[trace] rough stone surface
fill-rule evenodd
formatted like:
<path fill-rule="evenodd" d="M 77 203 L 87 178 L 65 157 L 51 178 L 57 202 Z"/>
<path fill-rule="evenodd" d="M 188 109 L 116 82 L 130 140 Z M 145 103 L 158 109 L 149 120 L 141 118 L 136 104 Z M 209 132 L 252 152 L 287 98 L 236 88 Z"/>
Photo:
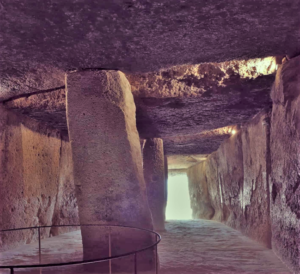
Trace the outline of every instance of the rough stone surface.
<path fill-rule="evenodd" d="M 208 154 L 218 149 L 221 142 L 228 138 L 228 126 L 244 123 L 260 110 L 271 105 L 269 94 L 274 78 L 273 74 L 276 69 L 276 59 L 271 57 L 262 59 L 253 59 L 245 61 L 232 61 L 220 63 L 211 63 L 195 65 L 176 66 L 153 73 L 127 74 L 131 81 L 131 85 L 134 90 L 135 101 L 137 106 L 137 124 L 140 136 L 144 138 L 163 138 L 166 154 L 170 155 L 179 154 L 185 155 L 200 154 Z M 6 101 L 5 106 L 34 118 L 62 131 L 64 135 L 68 134 L 65 112 L 65 92 L 63 88 L 48 93 L 44 92 L 26 97 Z"/>
<path fill-rule="evenodd" d="M 195 218 L 204 218 L 195 216 L 200 209 L 204 210 L 203 200 L 208 201 L 208 207 L 213 207 L 213 214 L 207 219 L 211 219 L 223 222 L 232 227 L 241 231 L 246 235 L 254 239 L 268 247 L 271 247 L 270 207 L 269 196 L 270 151 L 269 150 L 269 112 L 262 112 L 252 119 L 232 136 L 222 144 L 217 151 L 209 155 L 205 161 L 188 169 L 189 178 L 194 178 L 195 184 L 190 184 L 190 190 L 194 197 L 192 200 L 192 206 Z M 207 186 L 206 191 L 199 191 L 203 186 Z"/>
<path fill-rule="evenodd" d="M 2 94 L 16 94 L 25 90 L 36 89 L 41 89 L 57 87 L 57 82 L 63 82 L 61 75 L 56 77 L 57 71 L 84 68 L 98 68 L 119 69 L 123 71 L 142 72 L 157 71 L 174 65 L 195 64 L 206 62 L 218 62 L 237 59 L 245 59 L 290 54 L 299 51 L 299 14 L 300 4 L 299 0 L 287 0 L 283 2 L 275 0 L 239 0 L 231 2 L 218 3 L 213 0 L 209 0 L 203 3 L 196 0 L 173 2 L 166 0 L 133 0 L 99 1 L 95 0 L 58 2 L 50 0 L 39 1 L 31 0 L 2 0 L 0 5 L 1 45 L 0 74 Z M 36 78 L 35 72 L 43 75 Z M 52 77 L 53 83 L 46 84 Z"/>
<path fill-rule="evenodd" d="M 260 77 L 252 81 L 250 86 L 245 85 L 243 89 L 234 90 L 229 90 L 218 93 L 208 91 L 199 97 L 179 98 L 136 98 L 137 112 L 137 127 L 142 138 L 147 138 L 158 137 L 163 139 L 169 136 L 198 134 L 205 131 L 221 128 L 226 126 L 244 123 L 265 107 L 271 106 L 270 94 L 270 85 L 274 78 L 271 74 L 269 77 Z"/>
<path fill-rule="evenodd" d="M 271 235 L 270 212 L 270 193 L 269 189 L 270 167 L 270 112 L 259 114 L 249 121 L 242 131 L 243 166 L 244 172 L 243 192 L 242 201 L 242 209 L 244 217 L 244 224 L 242 230 L 246 235 L 262 243 L 271 249 Z"/>
<path fill-rule="evenodd" d="M 193 155 L 195 154 L 191 155 L 171 155 L 167 156 L 168 160 L 168 169 L 173 170 L 173 169 L 176 170 L 184 169 L 185 170 L 192 166 L 197 164 L 206 159 L 208 155 L 204 154 L 199 154 Z"/>
<path fill-rule="evenodd" d="M 223 207 L 226 224 L 241 231 L 248 236 L 258 241 L 268 247 L 271 247 L 270 207 L 269 182 L 270 167 L 269 140 L 269 112 L 262 112 L 253 118 L 236 134 L 223 143 L 217 152 L 218 156 L 218 176 L 223 202 L 225 207 Z"/>
<path fill-rule="evenodd" d="M 200 157 L 196 155 L 198 154 L 205 155 L 217 150 L 222 142 L 230 137 L 231 131 L 237 127 L 233 126 L 226 126 L 226 127 L 210 130 L 204 131 L 200 133 L 185 135 L 180 135 L 170 136 L 164 137 L 164 145 L 166 152 L 168 156 L 180 157 L 180 156 L 184 157 L 188 157 L 189 155 L 194 158 L 194 161 Z M 172 134 L 170 130 L 170 135 Z"/>
<path fill-rule="evenodd" d="M 173 129 L 173 124 L 177 122 L 176 117 L 169 121 L 167 116 L 164 116 L 164 111 L 158 116 L 154 116 L 154 120 L 147 123 L 140 128 L 142 134 L 144 127 L 149 126 L 149 131 L 153 128 L 153 124 L 157 119 L 161 119 L 165 124 L 164 130 L 165 134 L 164 141 L 166 153 L 167 155 L 181 154 L 185 155 L 190 154 L 208 154 L 218 149 L 220 143 L 229 137 L 232 126 L 227 126 L 234 122 L 245 122 L 248 116 L 241 118 L 231 116 L 227 116 L 227 122 L 223 122 L 227 127 L 221 128 L 213 128 L 218 126 L 218 124 L 214 124 L 215 119 L 209 127 L 213 129 L 200 132 L 203 128 L 199 125 L 192 124 L 188 125 L 188 120 L 184 122 L 186 124 L 184 130 L 180 131 L 181 134 L 189 133 L 185 135 L 174 136 Z M 66 120 L 65 91 L 62 89 L 52 92 L 39 94 L 6 102 L 5 104 L 8 108 L 45 123 L 52 127 L 60 130 L 63 135 L 67 136 L 68 132 Z M 207 124 L 210 122 L 209 117 L 213 118 L 215 115 L 214 110 L 210 108 L 205 114 Z M 137 119 L 138 123 L 143 123 L 142 120 L 145 115 L 143 111 L 139 114 L 137 114 Z M 262 103 L 260 108 L 251 110 L 251 106 L 248 111 L 253 114 L 266 104 Z M 189 106 L 187 105 L 182 114 L 189 111 Z M 168 109 L 165 114 L 172 113 L 172 109 Z M 191 118 L 189 113 L 188 116 L 183 116 L 187 119 Z M 211 103 L 207 100 L 207 107 Z M 190 134 L 189 131 L 194 132 L 194 134 Z M 179 112 L 177 116 L 181 116 Z M 196 113 L 196 106 L 194 110 Z"/>
<path fill-rule="evenodd" d="M 230 135 L 231 130 L 235 128 L 232 126 L 225 126 L 227 127 L 215 129 L 192 135 L 167 136 L 164 139 L 164 146 L 165 152 L 170 159 L 170 169 L 185 169 L 197 163 L 199 159 L 199 155 L 195 153 L 207 153 L 205 155 L 213 151 L 217 150 L 221 142 L 227 139 Z M 66 124 L 65 90 L 63 89 L 62 89 L 48 93 L 42 93 L 23 98 L 16 99 L 5 103 L 5 106 L 14 111 L 28 116 L 59 130 L 65 138 L 68 138 L 68 130 Z M 170 127 L 169 132 L 172 135 L 172 130 Z M 199 160 L 204 160 L 201 155 Z"/>
<path fill-rule="evenodd" d="M 48 128 L 44 125 L 26 117 L 22 116 L 17 116 L 0 105 L 0 191 L 1 198 L 0 209 L 0 225 L 1 229 L 17 228 L 24 227 L 32 227 L 42 225 L 74 224 L 78 223 L 77 203 L 74 194 L 74 183 L 71 175 L 73 171 L 72 163 L 63 159 L 70 159 L 69 144 L 62 140 L 58 131 Z M 12 245 L 31 241 L 36 239 L 37 235 L 37 231 L 33 231 L 21 233 L 14 232 L 10 234 L 1 235 L 0 247 L 5 249 Z M 48 229 L 42 231 L 42 236 L 46 237 L 53 233 Z M 58 230 L 55 234 L 61 233 Z"/>
<path fill-rule="evenodd" d="M 300 56 L 283 64 L 277 72 L 276 80 L 272 90 L 273 109 L 271 120 L 271 205 L 272 233 L 272 246 L 275 251 L 288 265 L 292 267 L 297 274 L 300 270 L 300 205 L 300 178 L 299 180 L 300 168 L 299 156 L 300 126 L 300 114 L 299 110 L 300 100 Z"/>
<path fill-rule="evenodd" d="M 211 219 L 214 214 L 214 210 L 211 204 L 209 197 L 207 181 L 206 176 L 206 161 L 204 161 L 199 164 L 188 169 L 187 173 L 189 185 L 190 200 L 191 204 L 192 211 L 192 215 L 194 219 Z"/>
<path fill-rule="evenodd" d="M 238 131 L 237 133 L 223 143 L 222 144 L 217 152 L 218 154 L 218 177 L 221 190 L 222 190 L 223 202 L 229 212 L 228 219 L 227 217 L 226 223 L 233 228 L 241 230 L 244 219 L 242 210 L 243 190 L 244 173 L 243 170 L 243 157 L 242 144 L 241 131 Z"/>
<path fill-rule="evenodd" d="M 132 87 L 133 94 L 137 97 L 150 97 L 161 98 L 184 97 L 195 97 L 203 95 L 207 96 L 212 93 L 218 93 L 227 92 L 233 90 L 244 90 L 247 86 L 251 86 L 263 76 L 274 74 L 277 66 L 277 62 L 275 57 L 270 57 L 266 58 L 261 58 L 246 60 L 235 60 L 218 63 L 206 63 L 194 65 L 186 65 L 176 66 L 154 72 L 134 74 L 127 74 L 128 79 Z"/>
<path fill-rule="evenodd" d="M 56 203 L 52 219 L 52 223 L 56 225 L 70 225 L 79 224 L 78 208 L 77 203 L 74 180 L 72 155 L 71 146 L 70 142 L 62 141 L 60 151 L 60 171 L 59 178 L 58 187 L 56 195 Z M 57 228 L 53 227 L 50 232 L 51 235 L 55 236 L 70 230 L 71 228 Z"/>
<path fill-rule="evenodd" d="M 37 94 L 26 97 L 19 98 L 5 103 L 4 104 L 6 107 L 14 111 L 28 116 L 34 119 L 47 124 L 51 127 L 59 130 L 63 132 L 67 137 L 68 133 L 66 117 L 66 101 L 65 88 L 54 91 L 45 93 Z"/>
<path fill-rule="evenodd" d="M 221 81 L 213 75 L 205 74 L 210 79 L 202 78 L 196 73 L 188 76 L 193 78 L 193 85 L 200 86 L 205 83 L 197 97 L 182 96 L 170 98 L 165 96 L 161 97 L 158 91 L 154 89 L 151 95 L 142 96 L 136 91 L 135 98 L 137 109 L 137 121 L 138 129 L 142 137 L 147 138 L 161 136 L 198 134 L 203 131 L 222 127 L 247 121 L 251 117 L 259 111 L 260 109 L 270 105 L 269 93 L 274 77 L 273 75 L 264 75 L 258 74 L 254 77 L 246 78 L 242 71 L 243 66 L 242 62 L 237 62 L 237 66 L 241 71 L 237 70 L 232 72 L 232 76 L 228 76 L 230 80 L 225 78 Z M 59 129 L 67 130 L 65 114 L 65 94 L 64 90 L 58 90 L 53 92 L 34 95 L 5 103 L 7 106 L 13 109 L 20 109 L 22 113 L 27 114 L 37 119 L 42 120 Z M 152 86 L 156 84 L 157 80 L 146 74 L 143 76 Z M 220 70 L 223 73 L 221 69 L 224 65 L 222 64 L 206 64 Z M 173 79 L 167 79 L 166 84 L 172 83 Z M 259 71 L 259 66 L 254 68 Z M 140 79 L 141 85 L 144 81 Z M 172 72 L 176 69 L 172 67 Z M 207 73 L 211 73 L 208 69 Z"/>
<path fill-rule="evenodd" d="M 206 178 L 207 182 L 210 201 L 212 206 L 214 210 L 214 215 L 212 219 L 218 221 L 222 222 L 226 222 L 228 218 L 229 214 L 229 211 L 227 207 L 224 202 L 224 198 L 222 190 L 222 186 L 220 183 L 220 178 L 218 172 L 218 152 L 216 151 L 208 156 L 206 162 Z"/>
<path fill-rule="evenodd" d="M 135 106 L 129 83 L 123 73 L 116 71 L 89 71 L 72 72 L 66 75 L 67 91 L 67 111 L 69 134 L 72 150 L 74 169 L 74 174 L 78 203 L 80 220 L 81 224 L 99 224 L 106 225 L 113 224 L 152 229 L 152 222 L 150 210 L 147 200 L 146 187 L 143 174 L 141 147 L 135 121 Z M 109 240 L 100 236 L 98 228 L 82 228 L 82 232 L 85 256 L 88 259 L 107 256 Z M 151 244 L 151 238 L 146 232 L 142 235 L 137 231 L 134 235 L 115 230 L 111 232 L 114 239 L 112 247 L 113 254 L 117 255 L 124 251 L 129 252 L 128 247 L 137 248 L 145 244 Z M 140 267 L 148 269 L 153 266 L 153 254 L 149 251 L 138 258 Z M 132 265 L 132 257 L 126 259 L 123 265 L 128 267 Z"/>
<path fill-rule="evenodd" d="M 153 139 L 147 139 L 145 143 L 143 151 L 144 175 L 147 191 L 147 195 L 150 209 L 152 214 L 154 230 L 161 231 L 165 229 L 165 221 L 166 199 L 166 187 L 165 168 L 165 164 L 163 143 L 162 139 L 155 138 Z"/>

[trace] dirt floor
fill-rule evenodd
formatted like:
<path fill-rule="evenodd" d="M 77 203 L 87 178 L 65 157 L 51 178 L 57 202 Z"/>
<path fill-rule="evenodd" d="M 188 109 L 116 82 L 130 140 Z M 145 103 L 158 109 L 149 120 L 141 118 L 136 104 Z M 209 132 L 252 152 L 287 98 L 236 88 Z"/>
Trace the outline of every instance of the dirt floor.
<path fill-rule="evenodd" d="M 291 273 L 275 255 L 272 251 L 254 242 L 240 233 L 220 223 L 211 221 L 199 220 L 191 221 L 169 221 L 166 225 L 166 231 L 162 233 L 162 241 L 159 246 L 160 269 L 158 273 L 165 274 L 177 274 L 227 273 L 263 273 L 267 274 L 274 273 Z M 51 238 L 46 239 L 42 241 L 43 262 L 63 262 L 69 260 L 73 260 L 82 259 L 82 248 L 80 231 L 75 231 Z M 26 245 L 14 250 L 0 253 L 0 265 L 38 263 L 38 251 L 37 244 Z M 86 272 L 81 268 L 69 267 L 67 269 L 59 268 L 30 271 L 27 273 L 92 273 Z M 0 273 L 9 273 L 9 271 L 1 270 Z M 14 273 L 22 272 L 20 269 Z"/>
<path fill-rule="evenodd" d="M 207 273 L 211 274 L 220 273 L 224 274 L 237 273 L 262 273 L 266 274 L 275 273 L 291 273 L 279 259 L 274 254 L 270 249 L 265 248 L 237 231 L 218 222 L 202 220 L 195 220 L 191 221 L 169 221 L 166 226 L 167 232 L 161 233 L 163 240 L 159 247 L 159 252 L 161 263 L 161 273 L 166 274 L 176 273 L 181 274 L 197 274 Z"/>

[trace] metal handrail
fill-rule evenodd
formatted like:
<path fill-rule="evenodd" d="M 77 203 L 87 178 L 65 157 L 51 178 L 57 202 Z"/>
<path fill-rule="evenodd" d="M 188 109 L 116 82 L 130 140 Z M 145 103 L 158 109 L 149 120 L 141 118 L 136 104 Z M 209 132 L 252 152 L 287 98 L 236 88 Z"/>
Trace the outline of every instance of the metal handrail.
<path fill-rule="evenodd" d="M 39 264 L 29 265 L 9 265 L 1 266 L 0 264 L 0 269 L 10 269 L 10 273 L 12 274 L 14 273 L 14 269 L 18 269 L 23 268 L 23 269 L 30 268 L 42 268 L 63 266 L 76 265 L 80 265 L 96 263 L 100 262 L 109 261 L 119 258 L 134 255 L 134 273 L 137 274 L 137 254 L 144 251 L 155 247 L 155 268 L 156 274 L 158 274 L 158 257 L 157 246 L 161 240 L 161 236 L 157 232 L 150 230 L 142 228 L 138 228 L 129 226 L 117 225 L 112 225 L 90 224 L 82 225 L 76 224 L 78 225 L 60 225 L 44 226 L 21 228 L 1 230 L 0 229 L 0 233 L 27 230 L 38 229 L 39 258 Z M 41 232 L 40 232 L 42 228 L 52 228 L 57 226 L 58 228 L 65 227 L 105 227 L 109 228 L 112 227 L 117 227 L 134 229 L 148 232 L 152 234 L 156 235 L 156 242 L 153 244 L 138 250 L 125 253 L 120 255 L 112 256 L 96 259 L 75 261 L 62 263 L 41 264 Z M 110 271 L 111 274 L 111 268 Z"/>

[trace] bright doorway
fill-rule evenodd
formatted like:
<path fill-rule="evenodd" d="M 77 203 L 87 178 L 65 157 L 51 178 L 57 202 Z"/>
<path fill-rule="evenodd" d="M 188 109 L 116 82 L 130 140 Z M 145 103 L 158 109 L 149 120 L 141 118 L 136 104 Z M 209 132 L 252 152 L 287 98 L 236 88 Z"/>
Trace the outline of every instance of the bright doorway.
<path fill-rule="evenodd" d="M 188 179 L 186 173 L 176 173 L 174 174 L 170 173 L 168 179 L 168 195 L 166 213 L 166 220 L 187 220 L 192 219 L 192 211 L 190 205 L 190 198 L 188 186 Z"/>

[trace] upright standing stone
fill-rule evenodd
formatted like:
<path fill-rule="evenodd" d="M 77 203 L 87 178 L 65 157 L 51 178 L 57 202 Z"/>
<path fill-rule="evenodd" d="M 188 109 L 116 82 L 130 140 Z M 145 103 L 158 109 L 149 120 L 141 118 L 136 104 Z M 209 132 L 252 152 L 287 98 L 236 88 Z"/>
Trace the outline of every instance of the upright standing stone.
<path fill-rule="evenodd" d="M 67 117 L 74 167 L 74 179 L 76 187 L 80 220 L 81 224 L 116 224 L 148 229 L 152 229 L 151 215 L 146 197 L 146 190 L 143 173 L 141 149 L 139 137 L 136 127 L 135 106 L 129 83 L 123 73 L 116 71 L 90 70 L 70 73 L 66 75 L 67 95 Z M 111 232 L 112 256 L 144 247 L 152 243 L 152 238 L 146 233 L 133 232 L 128 229 L 117 229 Z M 105 257 L 109 254 L 107 233 L 96 228 L 83 228 L 82 233 L 85 258 Z M 143 256 L 139 256 L 139 269 L 153 267 L 153 259 L 151 253 L 147 258 L 147 251 Z"/>
<path fill-rule="evenodd" d="M 147 187 L 147 191 L 149 204 L 153 219 L 154 227 L 157 230 L 165 230 L 165 220 L 166 198 L 166 189 L 165 170 L 164 157 L 163 144 L 163 140 L 158 138 L 154 138 L 152 139 L 147 139 L 145 144 L 143 152 L 144 164 L 144 174 Z"/>
<path fill-rule="evenodd" d="M 187 171 L 187 175 L 189 184 L 190 202 L 192 213 L 193 219 L 207 219 L 209 220 L 213 218 L 215 211 L 211 204 L 209 195 L 207 178 L 206 173 L 206 161 L 202 161 L 202 162 L 189 168 Z"/>
<path fill-rule="evenodd" d="M 270 210 L 270 193 L 269 188 L 270 166 L 270 152 L 269 148 L 270 140 L 270 111 L 263 111 L 254 116 L 253 118 L 243 125 L 241 132 L 243 159 L 243 169 L 244 175 L 242 195 L 241 194 L 243 217 L 236 221 L 240 223 L 240 229 L 244 234 L 270 248 L 271 248 L 271 235 Z"/>
<path fill-rule="evenodd" d="M 300 110 L 300 55 L 286 62 L 278 69 L 275 82 L 272 89 L 271 95 L 273 103 L 271 122 L 271 140 L 270 144 L 271 158 L 271 183 L 270 187 L 271 193 L 271 215 L 272 237 L 272 248 L 276 254 L 282 258 L 284 262 L 292 268 L 295 273 L 300 273 L 300 189 Z"/>

